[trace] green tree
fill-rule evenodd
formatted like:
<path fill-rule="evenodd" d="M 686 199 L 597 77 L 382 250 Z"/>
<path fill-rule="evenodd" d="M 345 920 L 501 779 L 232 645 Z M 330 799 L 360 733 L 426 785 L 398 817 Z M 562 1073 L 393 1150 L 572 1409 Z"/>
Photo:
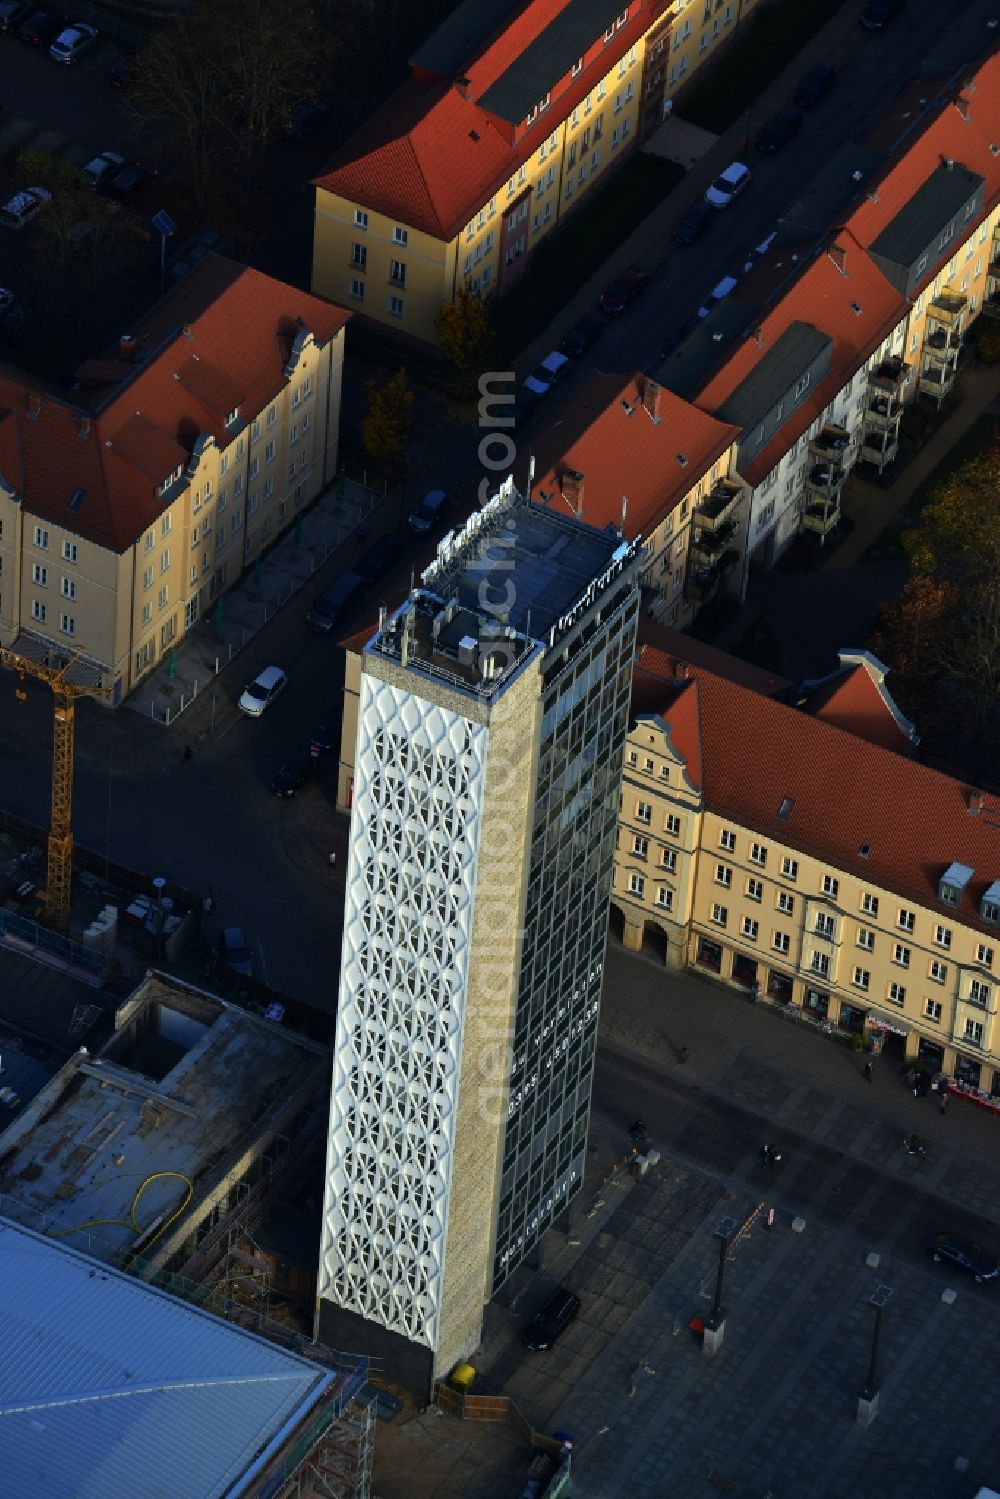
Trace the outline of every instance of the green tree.
<path fill-rule="evenodd" d="M 460 372 L 467 376 L 478 375 L 484 368 L 493 335 L 489 310 L 485 302 L 466 288 L 460 288 L 453 302 L 442 303 L 435 317 L 434 328 L 447 356 Z"/>
<path fill-rule="evenodd" d="M 919 528 L 903 533 L 902 542 L 913 572 L 943 582 L 952 582 L 961 589 L 982 584 L 1000 588 L 1000 521 L 997 510 L 996 498 L 1000 484 L 1000 455 L 995 447 L 967 461 L 936 489 L 922 511 Z"/>
<path fill-rule="evenodd" d="M 381 384 L 375 380 L 366 381 L 368 400 L 367 413 L 362 422 L 362 437 L 366 453 L 381 466 L 389 482 L 399 482 L 407 473 L 406 450 L 412 419 L 413 397 L 405 367 L 401 367 L 389 380 Z"/>

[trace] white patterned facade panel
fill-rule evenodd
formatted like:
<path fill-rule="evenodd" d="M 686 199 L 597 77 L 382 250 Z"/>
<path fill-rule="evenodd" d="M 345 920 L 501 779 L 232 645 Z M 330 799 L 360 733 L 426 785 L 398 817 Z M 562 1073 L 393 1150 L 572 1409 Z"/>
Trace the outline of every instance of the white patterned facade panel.
<path fill-rule="evenodd" d="M 362 679 L 330 1127 L 319 1292 L 326 1300 L 434 1349 L 439 1315 L 451 1164 L 489 729 L 364 674 Z"/>

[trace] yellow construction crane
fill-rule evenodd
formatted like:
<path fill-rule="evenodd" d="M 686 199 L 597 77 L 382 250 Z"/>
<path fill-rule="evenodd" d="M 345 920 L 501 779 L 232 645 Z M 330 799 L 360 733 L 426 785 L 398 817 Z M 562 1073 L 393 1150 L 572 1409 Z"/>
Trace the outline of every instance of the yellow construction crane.
<path fill-rule="evenodd" d="M 78 698 L 108 695 L 101 685 L 71 680 L 71 673 L 84 654 L 82 648 L 75 649 L 68 659 L 51 666 L 44 645 L 33 641 L 24 647 L 0 647 L 0 664 L 16 671 L 22 680 L 27 676 L 46 683 L 52 690 L 54 702 L 53 755 L 51 797 L 51 823 L 47 843 L 46 891 L 40 894 L 46 905 L 48 921 L 56 930 L 64 931 L 68 925 L 71 891 L 73 840 L 71 823 L 74 771 L 75 704 Z M 39 658 L 27 653 L 33 649 Z"/>

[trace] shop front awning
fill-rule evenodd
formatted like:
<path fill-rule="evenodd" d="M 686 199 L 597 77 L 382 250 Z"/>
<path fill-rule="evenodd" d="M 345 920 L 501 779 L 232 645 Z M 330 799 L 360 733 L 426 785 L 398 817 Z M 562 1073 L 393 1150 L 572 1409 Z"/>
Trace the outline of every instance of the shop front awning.
<path fill-rule="evenodd" d="M 902 1017 L 895 1015 L 889 1015 L 876 1009 L 869 1009 L 866 1016 L 868 1024 L 876 1029 L 890 1032 L 904 1037 L 910 1034 L 912 1028 Z"/>

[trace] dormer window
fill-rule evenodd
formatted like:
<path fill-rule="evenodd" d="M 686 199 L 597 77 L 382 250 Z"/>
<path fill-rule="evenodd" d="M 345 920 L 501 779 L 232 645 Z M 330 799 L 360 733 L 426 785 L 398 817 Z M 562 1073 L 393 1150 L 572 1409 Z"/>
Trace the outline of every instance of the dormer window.
<path fill-rule="evenodd" d="M 958 907 L 966 887 L 971 879 L 974 872 L 970 867 L 957 863 L 953 863 L 947 869 L 939 882 L 938 892 L 940 901 L 945 904 L 954 907 Z"/>
<path fill-rule="evenodd" d="M 995 925 L 1000 925 L 1000 881 L 994 881 L 985 892 L 981 904 L 980 912 L 982 920 Z"/>
<path fill-rule="evenodd" d="M 158 487 L 157 492 L 159 496 L 165 495 L 170 488 L 181 480 L 183 472 L 183 465 L 179 465 L 168 477 L 164 479 Z"/>
<path fill-rule="evenodd" d="M 229 428 L 233 427 L 237 422 L 239 418 L 239 408 L 235 408 L 225 416 L 225 426 Z"/>

